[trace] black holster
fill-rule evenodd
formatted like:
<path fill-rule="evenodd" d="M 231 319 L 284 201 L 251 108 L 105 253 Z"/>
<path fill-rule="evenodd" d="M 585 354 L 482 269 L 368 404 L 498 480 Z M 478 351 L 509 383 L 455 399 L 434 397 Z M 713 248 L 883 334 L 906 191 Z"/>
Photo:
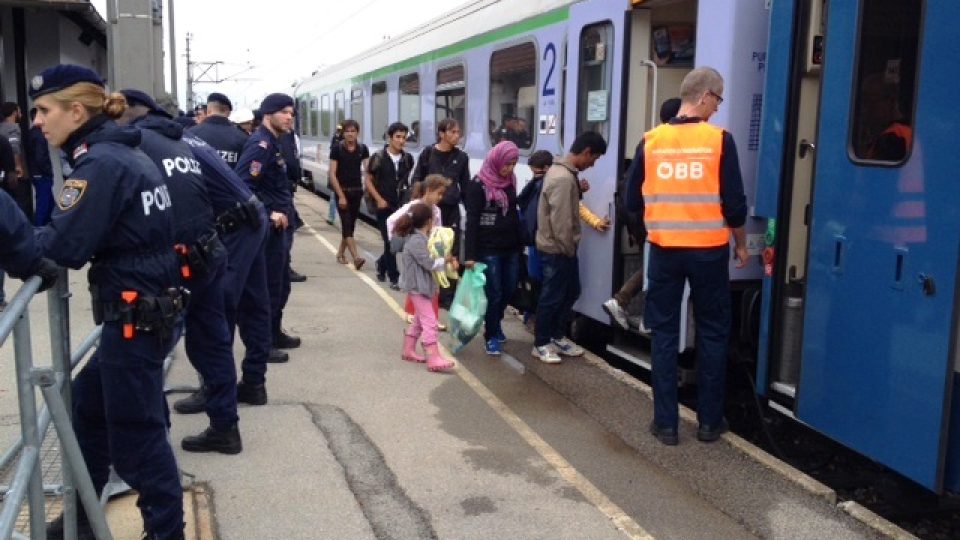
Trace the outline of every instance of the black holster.
<path fill-rule="evenodd" d="M 234 232 L 243 226 L 248 224 L 253 228 L 260 226 L 260 217 L 257 204 L 255 198 L 244 203 L 239 203 L 234 207 L 222 213 L 216 220 L 216 226 L 217 232 L 223 235 Z"/>

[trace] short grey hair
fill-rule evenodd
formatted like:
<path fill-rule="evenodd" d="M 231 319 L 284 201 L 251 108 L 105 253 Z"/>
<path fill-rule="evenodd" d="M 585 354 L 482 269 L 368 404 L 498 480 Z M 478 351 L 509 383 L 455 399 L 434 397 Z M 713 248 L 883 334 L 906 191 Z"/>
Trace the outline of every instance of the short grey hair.
<path fill-rule="evenodd" d="M 696 104 L 705 92 L 713 92 L 717 94 L 722 94 L 724 82 L 722 77 L 718 71 L 710 67 L 698 67 L 687 74 L 682 81 L 680 87 L 680 96 L 683 103 Z"/>

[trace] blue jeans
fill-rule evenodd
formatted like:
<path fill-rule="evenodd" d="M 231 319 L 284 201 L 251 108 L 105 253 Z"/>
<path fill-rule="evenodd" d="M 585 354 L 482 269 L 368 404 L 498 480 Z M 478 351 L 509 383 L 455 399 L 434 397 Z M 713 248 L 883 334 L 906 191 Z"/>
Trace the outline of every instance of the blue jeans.
<path fill-rule="evenodd" d="M 384 248 L 383 254 L 377 259 L 376 268 L 378 275 L 386 276 L 392 284 L 398 282 L 400 273 L 398 267 L 395 254 L 391 253 L 387 229 L 387 218 L 395 212 L 396 208 L 389 207 L 385 209 L 378 209 L 376 213 L 379 232 L 380 232 Z"/>
<path fill-rule="evenodd" d="M 700 424 L 714 428 L 719 426 L 723 417 L 723 409 L 727 351 L 731 320 L 731 307 L 729 285 L 729 246 L 705 249 L 681 248 L 669 249 L 651 245 L 648 272 L 649 283 L 643 320 L 652 331 L 652 383 L 654 394 L 654 420 L 658 427 L 676 428 L 678 424 L 677 390 L 678 370 L 677 364 L 681 302 L 685 283 L 689 280 L 696 321 L 696 336 L 698 392 L 698 419 Z"/>
<path fill-rule="evenodd" d="M 511 254 L 482 256 L 478 260 L 486 265 L 485 273 L 486 279 L 484 290 L 487 300 L 487 307 L 485 315 L 485 324 L 484 337 L 488 340 L 501 334 L 501 323 L 505 310 L 517 288 L 517 284 L 519 272 L 519 253 L 509 253 Z"/>
<path fill-rule="evenodd" d="M 543 282 L 536 313 L 535 346 L 547 345 L 553 339 L 560 339 L 564 337 L 569 324 L 573 306 L 580 294 L 581 288 L 580 284 L 578 258 L 540 252 L 540 259 L 542 264 Z"/>
<path fill-rule="evenodd" d="M 331 189 L 331 194 L 329 200 L 327 222 L 331 222 L 335 221 L 337 213 L 338 207 L 338 198 L 335 190 Z"/>

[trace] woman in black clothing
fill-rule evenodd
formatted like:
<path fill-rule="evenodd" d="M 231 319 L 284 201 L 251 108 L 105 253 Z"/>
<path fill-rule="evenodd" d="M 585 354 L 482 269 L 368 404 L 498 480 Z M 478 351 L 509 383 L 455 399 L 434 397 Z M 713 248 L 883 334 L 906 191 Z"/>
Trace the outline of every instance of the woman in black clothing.
<path fill-rule="evenodd" d="M 503 141 L 494 146 L 486 158 L 479 173 L 468 185 L 465 194 L 466 221 L 465 242 L 465 266 L 471 268 L 477 261 L 485 264 L 487 306 L 484 335 L 487 354 L 497 356 L 501 354 L 501 345 L 506 339 L 501 327 L 504 311 L 516 289 L 519 272 L 520 253 L 523 248 L 520 220 L 517 205 L 516 178 L 513 171 L 519 156 L 519 149 L 513 142 Z"/>
<path fill-rule="evenodd" d="M 330 157 L 330 180 L 337 197 L 340 214 L 342 239 L 337 252 L 337 261 L 346 265 L 345 250 L 349 250 L 355 267 L 358 271 L 366 261 L 359 256 L 355 241 L 353 237 L 355 226 L 363 196 L 362 173 L 366 166 L 366 161 L 369 157 L 369 149 L 363 144 L 357 142 L 359 125 L 355 120 L 349 119 L 343 122 L 343 140 L 331 146 Z"/>

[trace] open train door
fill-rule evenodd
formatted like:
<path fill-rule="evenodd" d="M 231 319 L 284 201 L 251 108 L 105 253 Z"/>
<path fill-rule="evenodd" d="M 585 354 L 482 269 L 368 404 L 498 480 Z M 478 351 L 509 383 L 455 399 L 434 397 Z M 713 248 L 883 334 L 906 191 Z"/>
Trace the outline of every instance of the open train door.
<path fill-rule="evenodd" d="M 955 162 L 956 112 L 941 110 L 957 91 L 951 75 L 957 69 L 957 52 L 948 22 L 960 20 L 958 3 L 915 0 L 836 1 L 826 2 L 827 26 L 811 214 L 800 380 L 797 390 L 797 417 L 814 428 L 935 491 L 941 490 L 955 340 L 958 250 L 960 235 L 957 218 L 960 196 L 952 166 Z"/>
<path fill-rule="evenodd" d="M 570 5 L 569 10 L 566 67 L 566 87 L 563 120 L 563 153 L 567 152 L 578 133 L 592 130 L 601 133 L 609 145 L 606 154 L 580 176 L 590 182 L 590 190 L 584 194 L 583 202 L 599 216 L 607 215 L 614 219 L 613 204 L 621 152 L 619 140 L 621 117 L 623 63 L 624 59 L 624 4 L 622 0 L 590 0 Z M 584 225 L 579 250 L 581 275 L 590 275 L 591 279 L 581 281 L 582 291 L 575 310 L 605 324 L 609 319 L 600 305 L 611 295 L 614 263 L 614 234 L 600 233 Z"/>

